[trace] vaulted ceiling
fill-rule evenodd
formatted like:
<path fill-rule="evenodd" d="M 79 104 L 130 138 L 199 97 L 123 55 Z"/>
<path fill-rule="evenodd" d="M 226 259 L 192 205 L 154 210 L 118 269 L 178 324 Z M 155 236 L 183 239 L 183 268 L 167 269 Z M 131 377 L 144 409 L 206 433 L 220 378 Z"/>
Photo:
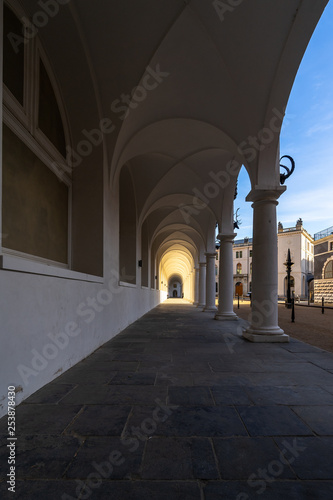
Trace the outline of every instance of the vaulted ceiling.
<path fill-rule="evenodd" d="M 55 67 L 70 119 L 74 144 L 80 140 L 83 127 L 89 130 L 105 118 L 111 119 L 115 127 L 113 133 L 106 134 L 101 159 L 108 171 L 108 181 L 111 189 L 117 185 L 120 172 L 125 163 L 130 170 L 135 188 L 138 228 L 147 220 L 151 247 L 159 254 L 170 274 L 187 268 L 187 255 L 191 254 L 194 264 L 203 258 L 204 251 L 213 251 L 215 223 L 218 222 L 220 231 L 227 233 L 232 231 L 234 194 L 238 172 L 243 164 L 247 170 L 252 186 L 271 187 L 279 186 L 279 135 L 285 108 L 296 73 L 313 31 L 328 0 L 227 0 L 223 1 L 191 0 L 71 0 L 48 25 L 46 30 L 40 29 L 39 33 Z M 35 2 L 24 0 L 23 4 L 32 14 Z M 124 102 L 132 103 L 128 116 L 124 118 Z M 173 265 L 169 267 L 166 258 L 168 251 Z M 67 79 L 74 67 L 75 78 Z M 178 249 L 179 261 L 175 264 L 175 253 Z M 139 84 L 144 90 L 134 91 Z"/>

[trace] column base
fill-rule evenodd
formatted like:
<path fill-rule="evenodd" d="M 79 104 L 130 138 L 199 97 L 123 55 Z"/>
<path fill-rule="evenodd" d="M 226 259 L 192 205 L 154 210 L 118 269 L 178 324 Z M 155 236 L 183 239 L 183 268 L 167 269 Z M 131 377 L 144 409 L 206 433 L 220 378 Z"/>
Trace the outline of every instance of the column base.
<path fill-rule="evenodd" d="M 203 312 L 213 312 L 217 311 L 217 307 L 215 306 L 205 306 L 203 310 Z"/>
<path fill-rule="evenodd" d="M 196 307 L 200 306 L 199 305 L 199 303 L 197 302 L 193 302 L 193 305 Z"/>
<path fill-rule="evenodd" d="M 273 328 L 269 328 L 260 330 L 261 329 L 253 329 L 249 328 L 243 332 L 243 338 L 252 342 L 271 343 L 276 343 L 289 342 L 289 335 L 285 334 L 283 330 L 278 327 Z"/>
<path fill-rule="evenodd" d="M 233 312 L 227 313 L 228 312 L 222 313 L 217 312 L 214 318 L 215 320 L 226 321 L 234 321 L 239 319 L 237 315 Z"/>

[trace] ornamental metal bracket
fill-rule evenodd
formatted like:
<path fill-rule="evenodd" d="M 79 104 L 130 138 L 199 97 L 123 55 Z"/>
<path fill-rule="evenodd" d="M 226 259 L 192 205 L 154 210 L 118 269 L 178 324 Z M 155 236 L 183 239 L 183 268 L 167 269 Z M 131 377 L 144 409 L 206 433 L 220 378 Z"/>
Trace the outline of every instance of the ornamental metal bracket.
<path fill-rule="evenodd" d="M 280 181 L 281 185 L 283 185 L 287 179 L 291 176 L 295 169 L 295 163 L 294 159 L 291 156 L 285 155 L 280 158 L 280 167 L 286 170 L 286 173 L 280 173 Z M 281 160 L 283 159 L 286 158 L 289 160 L 291 164 L 291 168 L 286 167 L 285 165 L 281 164 Z"/>
<path fill-rule="evenodd" d="M 234 221 L 234 229 L 239 229 L 240 224 L 241 226 L 241 221 L 238 217 L 238 213 L 240 209 L 241 208 L 238 208 L 235 213 L 234 216 L 235 220 Z"/>

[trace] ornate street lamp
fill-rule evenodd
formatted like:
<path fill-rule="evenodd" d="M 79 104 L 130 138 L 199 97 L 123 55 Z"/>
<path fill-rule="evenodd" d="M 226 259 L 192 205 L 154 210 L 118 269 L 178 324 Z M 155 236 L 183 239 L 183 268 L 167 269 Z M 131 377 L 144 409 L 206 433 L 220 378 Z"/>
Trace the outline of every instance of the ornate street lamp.
<path fill-rule="evenodd" d="M 291 176 L 295 169 L 295 163 L 294 159 L 290 156 L 289 155 L 285 155 L 280 158 L 280 162 L 281 162 L 282 159 L 286 158 L 289 160 L 291 164 L 291 168 L 289 168 L 284 165 L 280 163 L 280 165 L 281 168 L 285 169 L 286 173 L 280 173 L 280 181 L 281 185 L 283 185 L 287 179 Z"/>
<path fill-rule="evenodd" d="M 288 249 L 287 259 L 285 263 L 283 264 L 286 266 L 287 278 L 287 297 L 286 302 L 285 304 L 287 308 L 291 308 L 292 306 L 291 293 L 291 268 L 294 264 L 291 260 L 290 249 Z"/>

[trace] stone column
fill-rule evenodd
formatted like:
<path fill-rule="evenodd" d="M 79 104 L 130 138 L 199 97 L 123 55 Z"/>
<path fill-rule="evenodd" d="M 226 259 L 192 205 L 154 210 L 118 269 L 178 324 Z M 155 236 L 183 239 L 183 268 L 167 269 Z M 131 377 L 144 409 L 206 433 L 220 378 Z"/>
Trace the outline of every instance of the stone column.
<path fill-rule="evenodd" d="M 256 189 L 251 191 L 247 198 L 247 201 L 253 201 L 253 246 L 252 269 L 252 303 L 251 324 L 249 328 L 243 333 L 243 337 L 254 342 L 288 342 L 289 338 L 278 325 L 278 261 L 276 208 L 278 204 L 277 200 L 286 188 L 281 186 L 280 188 L 270 190 L 262 189 Z"/>
<path fill-rule="evenodd" d="M 191 302 L 194 303 L 195 299 L 194 297 L 195 293 L 195 272 L 194 268 L 191 272 Z"/>
<path fill-rule="evenodd" d="M 195 267 L 195 272 L 194 279 L 195 283 L 194 284 L 194 305 L 197 306 L 199 305 L 199 267 Z"/>
<path fill-rule="evenodd" d="M 219 298 L 218 311 L 215 316 L 215 320 L 237 320 L 238 316 L 233 312 L 233 241 L 236 234 L 234 233 L 229 235 L 219 234 L 218 238 L 220 241 L 219 286 Z"/>
<path fill-rule="evenodd" d="M 199 302 L 198 307 L 203 307 L 205 306 L 206 298 L 206 262 L 200 262 L 199 265 Z"/>
<path fill-rule="evenodd" d="M 206 303 L 203 311 L 216 311 L 217 309 L 215 303 L 215 268 L 216 252 L 212 253 L 206 253 L 206 262 L 207 266 L 206 277 Z"/>

